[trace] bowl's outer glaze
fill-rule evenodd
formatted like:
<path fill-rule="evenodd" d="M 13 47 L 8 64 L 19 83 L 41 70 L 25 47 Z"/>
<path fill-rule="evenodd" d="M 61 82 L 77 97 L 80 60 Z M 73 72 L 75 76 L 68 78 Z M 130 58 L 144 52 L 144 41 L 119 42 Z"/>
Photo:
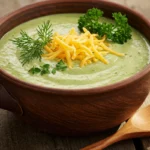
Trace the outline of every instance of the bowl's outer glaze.
<path fill-rule="evenodd" d="M 114 127 L 118 125 L 122 122 L 127 119 L 138 109 L 145 99 L 149 92 L 150 88 L 150 66 L 147 66 L 144 70 L 133 77 L 126 80 L 113 85 L 108 86 L 85 90 L 71 90 L 43 88 L 39 86 L 32 85 L 19 80 L 12 77 L 2 70 L 0 70 L 0 76 L 2 84 L 17 101 L 22 108 L 23 112 L 22 118 L 26 121 L 38 127 L 42 130 L 50 133 L 62 135 L 82 135 L 105 130 Z M 105 1 L 99 0 L 92 1 L 90 0 L 83 0 L 85 1 L 75 0 L 71 1 L 67 0 L 55 0 L 51 1 L 47 1 L 31 5 L 23 8 L 3 18 L 0 24 L 0 38 L 7 32 L 14 27 L 24 22 L 32 19 L 38 17 L 51 14 L 60 13 L 82 12 L 86 12 L 87 9 L 94 7 L 100 8 L 105 11 L 105 16 L 110 17 L 112 12 L 116 12 L 120 11 L 126 14 L 129 19 L 130 24 L 137 29 L 141 31 L 146 37 L 150 42 L 150 24 L 147 20 L 137 13 L 133 12 L 131 10 L 119 5 Z"/>

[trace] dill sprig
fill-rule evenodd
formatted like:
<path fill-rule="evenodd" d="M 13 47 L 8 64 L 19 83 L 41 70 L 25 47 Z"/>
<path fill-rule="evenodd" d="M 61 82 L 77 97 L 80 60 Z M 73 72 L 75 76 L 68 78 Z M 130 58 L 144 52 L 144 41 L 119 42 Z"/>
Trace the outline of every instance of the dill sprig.
<path fill-rule="evenodd" d="M 39 38 L 37 39 L 43 43 L 43 46 L 47 44 L 51 39 L 52 35 L 52 31 L 51 26 L 52 26 L 50 22 L 51 21 L 46 21 L 48 22 L 44 22 L 41 26 L 38 26 L 37 31 Z"/>
<path fill-rule="evenodd" d="M 51 25 L 50 21 L 46 21 L 48 22 L 44 22 L 41 26 L 38 26 L 37 31 L 38 38 L 36 39 L 34 39 L 28 35 L 25 31 L 21 31 L 20 33 L 20 37 L 12 39 L 11 41 L 21 50 L 20 53 L 20 60 L 22 64 L 23 65 L 24 65 L 34 60 L 35 59 L 41 60 L 41 56 L 43 53 L 43 48 L 47 43 L 51 41 L 52 33 Z"/>

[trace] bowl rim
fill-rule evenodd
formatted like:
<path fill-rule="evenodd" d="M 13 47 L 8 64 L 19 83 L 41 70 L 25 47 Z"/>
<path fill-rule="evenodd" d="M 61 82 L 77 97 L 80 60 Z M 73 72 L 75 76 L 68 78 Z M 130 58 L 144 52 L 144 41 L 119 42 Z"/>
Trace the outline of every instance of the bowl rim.
<path fill-rule="evenodd" d="M 150 71 L 150 62 L 149 64 L 137 73 L 128 78 L 115 83 L 103 86 L 88 88 L 83 88 L 75 89 L 77 88 L 71 89 L 67 88 L 61 89 L 63 88 L 56 88 L 43 86 L 37 85 L 33 83 L 26 82 L 17 78 L 18 77 L 13 76 L 5 71 L 4 69 L 0 68 L 0 76 L 1 76 L 5 79 L 19 86 L 19 87 L 23 87 L 29 89 L 40 92 L 50 93 L 62 95 L 88 95 L 102 93 L 107 92 L 125 87 L 141 79 L 142 79 L 142 77 L 147 75 Z M 140 18 L 150 27 L 150 23 L 148 19 L 144 16 L 138 12 L 135 11 L 129 8 L 117 3 L 103 0 L 93 0 L 95 1 L 87 0 L 82 0 L 84 1 L 79 0 L 75 0 L 69 1 L 71 0 L 46 0 L 48 1 L 43 1 L 28 5 L 21 8 L 1 18 L 0 19 L 0 25 L 11 18 L 20 13 L 20 12 L 27 11 L 35 7 L 36 7 L 48 4 L 53 4 L 61 2 L 66 3 L 66 2 L 70 3 L 75 2 L 79 3 L 82 2 L 92 2 L 98 2 L 103 3 L 114 6 L 119 7 L 128 11 L 134 15 L 139 17 Z"/>

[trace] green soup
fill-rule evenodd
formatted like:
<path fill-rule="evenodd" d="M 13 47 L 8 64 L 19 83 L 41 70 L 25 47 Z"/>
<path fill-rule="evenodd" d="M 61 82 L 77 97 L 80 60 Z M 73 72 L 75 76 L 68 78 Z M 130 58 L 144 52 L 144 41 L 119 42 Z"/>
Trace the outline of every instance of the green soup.
<path fill-rule="evenodd" d="M 61 34 L 66 34 L 74 26 L 78 31 L 77 25 L 78 19 L 81 14 L 58 14 L 56 15 L 52 15 L 35 19 L 20 25 L 13 29 L 5 35 L 0 41 L 0 68 L 4 69 L 10 74 L 26 82 L 48 87 L 61 88 L 88 88 L 102 86 L 118 82 L 119 81 L 128 78 L 143 69 L 149 62 L 149 54 L 150 46 L 146 39 L 140 33 L 133 29 L 132 34 L 132 39 L 126 43 L 122 45 L 113 43 L 111 43 L 111 48 L 118 52 L 124 53 L 125 55 L 124 57 L 120 57 L 110 54 L 107 55 L 106 58 L 110 63 L 107 65 L 100 62 L 93 63 L 84 67 L 80 68 L 77 61 L 72 69 L 68 69 L 64 71 L 57 71 L 57 73 L 53 75 L 52 73 L 47 75 L 32 75 L 28 73 L 28 70 L 34 66 L 39 66 L 46 63 L 50 64 L 51 68 L 55 66 L 57 62 L 53 61 L 44 60 L 43 58 L 41 62 L 37 61 L 33 61 L 32 63 L 23 66 L 19 60 L 19 51 L 16 47 L 10 40 L 11 38 L 19 36 L 20 30 L 25 30 L 28 34 L 32 36 L 33 38 L 36 37 L 36 30 L 37 26 L 41 24 L 45 21 L 50 20 L 52 24 L 53 31 L 56 31 Z M 112 21 L 103 17 L 101 21 Z"/>

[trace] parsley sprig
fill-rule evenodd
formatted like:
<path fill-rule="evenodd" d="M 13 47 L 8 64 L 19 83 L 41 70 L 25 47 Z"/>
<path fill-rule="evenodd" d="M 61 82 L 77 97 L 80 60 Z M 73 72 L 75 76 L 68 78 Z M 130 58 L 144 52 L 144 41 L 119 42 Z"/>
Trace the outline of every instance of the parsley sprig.
<path fill-rule="evenodd" d="M 53 68 L 52 73 L 55 74 L 57 70 L 58 71 L 63 71 L 67 69 L 67 65 L 61 60 L 56 64 L 56 66 L 57 67 Z"/>
<path fill-rule="evenodd" d="M 28 35 L 25 31 L 21 31 L 20 33 L 20 37 L 12 39 L 11 41 L 21 50 L 20 53 L 20 60 L 23 66 L 24 65 L 28 63 L 29 63 L 35 59 L 41 60 L 41 56 L 43 53 L 43 48 L 47 43 L 51 41 L 52 33 L 51 25 L 50 21 L 46 21 L 48 22 L 44 22 L 41 26 L 38 26 L 37 31 L 38 38 L 36 39 L 34 39 Z"/>
<path fill-rule="evenodd" d="M 101 37 L 105 35 L 107 36 L 107 39 L 112 41 L 116 43 L 123 44 L 128 40 L 131 39 L 131 28 L 129 24 L 128 25 L 128 20 L 126 16 L 127 15 L 123 15 L 119 12 L 117 13 L 113 13 L 112 15 L 113 19 L 114 17 L 115 23 L 100 23 L 99 20 L 103 15 L 103 11 L 100 10 L 96 8 L 91 8 L 93 9 L 89 9 L 86 14 L 80 17 L 78 21 L 78 29 L 79 27 L 80 31 L 83 31 L 83 27 L 87 28 L 91 33 L 97 33 Z"/>
<path fill-rule="evenodd" d="M 41 71 L 41 69 L 37 67 L 32 67 L 28 72 L 33 75 L 36 74 L 40 73 Z"/>
<path fill-rule="evenodd" d="M 49 64 L 43 64 L 45 65 L 41 66 L 41 75 L 48 74 L 51 72 L 49 70 L 50 66 Z"/>
<path fill-rule="evenodd" d="M 30 74 L 34 75 L 40 73 L 42 75 L 51 73 L 50 72 L 49 70 L 50 66 L 49 64 L 45 64 L 41 66 L 39 67 L 41 68 L 37 67 L 32 67 L 29 71 Z"/>
<path fill-rule="evenodd" d="M 56 74 L 56 71 L 65 71 L 67 69 L 67 65 L 63 62 L 65 61 L 60 60 L 52 70 L 51 72 L 50 69 L 50 65 L 49 64 L 45 64 L 41 66 L 39 67 L 41 68 L 33 66 L 28 72 L 33 75 L 40 73 L 42 75 L 48 74 L 53 73 L 51 74 Z"/>

